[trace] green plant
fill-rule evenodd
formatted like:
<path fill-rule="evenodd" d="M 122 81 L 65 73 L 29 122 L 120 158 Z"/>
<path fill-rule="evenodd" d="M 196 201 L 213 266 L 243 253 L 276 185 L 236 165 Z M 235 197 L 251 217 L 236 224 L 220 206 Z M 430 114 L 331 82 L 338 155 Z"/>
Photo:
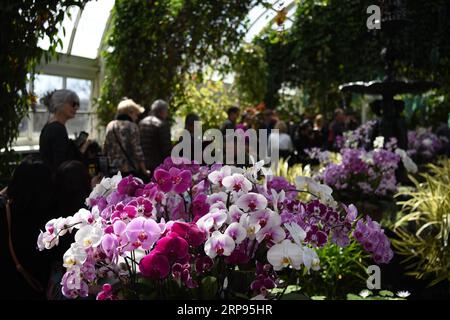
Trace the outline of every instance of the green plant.
<path fill-rule="evenodd" d="M 221 81 L 214 81 L 205 79 L 201 82 L 194 80 L 191 78 L 187 78 L 183 85 L 183 92 L 181 92 L 174 97 L 172 104 L 176 110 L 175 115 L 184 119 L 187 114 L 194 113 L 198 115 L 201 119 L 203 132 L 210 128 L 219 128 L 222 123 L 227 117 L 226 111 L 227 107 L 235 103 L 237 99 L 233 99 L 233 93 L 227 85 Z"/>
<path fill-rule="evenodd" d="M 48 60 L 55 51 L 58 45 L 62 45 L 62 40 L 57 37 L 59 27 L 63 20 L 69 6 L 76 6 L 83 7 L 87 0 L 5 0 L 0 7 L 0 37 L 1 41 L 0 62 L 0 77 L 1 81 L 0 90 L 0 149 L 7 149 L 0 157 L 2 175 L 10 176 L 9 163 L 11 159 L 9 148 L 19 134 L 19 123 L 28 113 L 35 99 L 27 90 L 27 85 L 30 79 L 28 75 L 32 74 L 37 64 L 44 58 Z M 37 46 L 38 38 L 49 38 L 49 48 L 46 52 Z"/>
<path fill-rule="evenodd" d="M 246 30 L 241 26 L 252 4 L 260 3 L 249 0 L 241 1 L 153 1 L 139 0 L 135 1 L 117 0 L 112 12 L 111 25 L 102 54 L 105 60 L 105 80 L 102 86 L 97 111 L 101 124 L 106 124 L 113 118 L 117 102 L 124 96 L 132 98 L 148 108 L 155 99 L 164 99 L 171 102 L 176 94 L 182 93 L 186 74 L 195 72 L 199 78 L 203 75 L 203 67 L 214 64 L 216 70 L 226 66 L 220 59 L 225 56 L 230 57 L 238 48 Z"/>
<path fill-rule="evenodd" d="M 344 299 L 347 293 L 366 286 L 367 275 L 366 271 L 369 264 L 369 258 L 359 243 L 353 241 L 346 247 L 342 248 L 336 245 L 330 243 L 323 247 L 317 250 L 318 255 L 321 262 L 321 273 L 316 273 L 312 272 L 308 277 L 300 277 L 299 285 L 302 293 L 310 297 L 317 296 L 325 296 L 330 299 Z"/>
<path fill-rule="evenodd" d="M 269 29 L 253 41 L 265 49 L 268 73 L 267 93 L 265 99 L 266 105 L 271 108 L 277 107 L 279 103 L 278 91 L 283 83 L 288 83 L 291 88 L 301 88 L 308 97 L 307 107 L 313 112 L 329 113 L 336 107 L 342 105 L 342 97 L 338 88 L 341 83 L 357 81 L 365 81 L 384 78 L 383 63 L 379 53 L 386 42 L 382 33 L 370 33 L 366 26 L 367 17 L 366 10 L 374 1 L 338 0 L 319 1 L 315 0 L 304 0 L 297 6 L 293 26 L 283 34 Z M 434 1 L 406 1 L 408 18 L 416 23 L 409 23 L 396 42 L 396 61 L 395 65 L 397 76 L 412 79 L 434 80 L 441 85 L 440 93 L 448 97 L 450 90 L 450 39 L 447 35 L 450 31 L 449 2 L 444 0 Z M 363 101 L 353 101 L 352 108 L 356 109 Z M 434 108 L 429 110 L 434 114 Z"/>
<path fill-rule="evenodd" d="M 265 52 L 263 48 L 256 44 L 244 44 L 236 54 L 233 60 L 232 67 L 236 74 L 235 77 L 235 83 L 241 104 L 248 106 L 254 106 L 263 101 L 267 87 L 267 64 L 265 56 Z"/>
<path fill-rule="evenodd" d="M 450 281 L 450 248 L 449 244 L 450 224 L 450 160 L 443 160 L 437 165 L 431 164 L 427 165 L 431 172 L 419 175 L 425 180 L 419 183 L 412 175 L 410 178 L 415 188 L 411 190 L 407 189 L 397 196 L 407 197 L 407 200 L 397 202 L 402 206 L 403 217 L 396 222 L 394 230 L 399 239 L 392 239 L 392 243 L 397 253 L 405 257 L 404 262 L 408 263 L 406 267 L 410 270 L 407 274 L 420 278 L 430 279 L 430 287 L 442 281 Z"/>
<path fill-rule="evenodd" d="M 386 290 L 378 290 L 380 291 L 374 293 L 373 291 L 365 289 L 361 291 L 358 295 L 354 294 L 351 293 L 347 294 L 346 299 L 349 300 L 406 300 L 406 299 L 410 294 L 409 292 L 405 291 L 400 291 L 395 294 L 393 292 Z"/>

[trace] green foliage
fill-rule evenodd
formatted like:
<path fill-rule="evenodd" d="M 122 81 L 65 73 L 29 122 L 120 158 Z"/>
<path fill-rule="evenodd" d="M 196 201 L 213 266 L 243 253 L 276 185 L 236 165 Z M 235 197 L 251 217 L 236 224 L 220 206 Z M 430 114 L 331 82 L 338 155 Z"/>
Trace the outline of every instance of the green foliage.
<path fill-rule="evenodd" d="M 428 164 L 429 172 L 421 175 L 425 182 L 419 183 L 414 177 L 410 177 L 416 187 L 412 190 L 406 189 L 397 196 L 406 196 L 407 200 L 399 202 L 402 207 L 403 217 L 396 222 L 394 230 L 398 238 L 391 239 L 396 252 L 405 257 L 404 263 L 408 263 L 406 267 L 410 270 L 407 274 L 420 278 L 431 279 L 430 286 L 445 280 L 450 282 L 450 249 L 449 245 L 450 223 L 450 160 L 446 159 L 438 165 Z"/>
<path fill-rule="evenodd" d="M 255 44 L 244 44 L 235 57 L 232 67 L 236 74 L 235 77 L 235 85 L 238 92 L 241 105 L 248 106 L 255 106 L 263 101 L 267 87 L 267 64 L 264 49 Z"/>
<path fill-rule="evenodd" d="M 144 106 L 149 107 L 154 100 L 160 98 L 171 102 L 175 95 L 184 92 L 183 86 L 186 73 L 197 73 L 202 76 L 202 67 L 215 63 L 215 70 L 220 68 L 219 59 L 225 56 L 231 56 L 238 47 L 245 31 L 241 25 L 254 1 L 249 0 L 241 1 L 153 1 L 139 0 L 135 1 L 117 0 L 113 9 L 111 27 L 106 40 L 106 47 L 102 54 L 105 59 L 105 80 L 101 89 L 101 95 L 98 101 L 98 114 L 102 125 L 112 120 L 118 100 L 125 96 L 132 98 Z"/>
<path fill-rule="evenodd" d="M 292 88 L 300 87 L 309 98 L 308 107 L 312 112 L 328 113 L 342 103 L 342 96 L 337 88 L 340 84 L 353 81 L 367 81 L 381 78 L 385 75 L 380 55 L 380 51 L 386 43 L 383 32 L 374 33 L 367 30 L 366 21 L 369 16 L 366 12 L 367 7 L 374 2 L 369 0 L 331 0 L 327 1 L 305 0 L 298 5 L 292 28 L 286 32 L 281 34 L 270 29 L 254 41 L 265 49 L 268 68 L 268 87 L 265 102 L 269 107 L 276 107 L 279 103 L 278 91 L 285 82 Z M 447 0 L 428 1 L 412 0 L 406 2 L 408 16 L 410 20 L 405 29 L 398 33 L 398 40 L 395 46 L 398 60 L 395 65 L 398 76 L 413 79 L 432 80 L 442 84 L 438 94 L 448 96 L 450 92 L 450 39 L 448 35 L 450 31 L 450 4 Z"/>
<path fill-rule="evenodd" d="M 346 299 L 349 300 L 407 300 L 405 299 L 408 295 L 409 297 L 409 292 L 398 292 L 396 296 L 394 293 L 390 291 L 386 290 L 381 290 L 375 293 L 371 291 L 366 289 L 367 290 L 363 290 L 358 294 L 360 295 L 353 294 L 351 293 L 347 294 Z"/>
<path fill-rule="evenodd" d="M 200 83 L 192 79 L 187 79 L 183 84 L 184 92 L 181 93 L 174 97 L 172 104 L 176 110 L 176 115 L 184 119 L 187 114 L 194 113 L 198 115 L 201 119 L 203 132 L 210 128 L 219 128 L 222 123 L 227 117 L 226 111 L 227 107 L 235 103 L 236 101 L 233 97 L 233 93 L 228 86 L 221 81 L 204 80 Z"/>
<path fill-rule="evenodd" d="M 62 22 L 69 6 L 83 6 L 88 0 L 19 0 L 5 0 L 0 7 L 0 48 L 0 77 L 1 81 L 0 90 L 0 149 L 4 148 L 8 149 L 19 133 L 18 129 L 20 121 L 27 115 L 35 99 L 27 91 L 28 76 L 42 57 L 48 58 L 55 53 L 57 45 L 62 45 L 62 40 L 57 38 L 58 27 Z M 50 42 L 49 52 L 45 52 L 37 46 L 38 39 L 47 36 Z M 9 175 L 7 163 L 12 159 L 5 154 L 0 160 L 2 167 L 2 175 Z"/>
<path fill-rule="evenodd" d="M 356 290 L 365 286 L 367 277 L 366 270 L 369 263 L 369 257 L 358 243 L 352 241 L 350 245 L 344 248 L 338 246 L 333 244 L 329 244 L 317 250 L 318 255 L 320 260 L 321 270 L 318 272 L 311 271 L 310 274 L 303 277 L 299 277 L 300 280 L 298 284 L 301 288 L 301 292 L 309 297 L 316 296 L 325 296 L 329 299 L 344 299 L 346 293 Z"/>

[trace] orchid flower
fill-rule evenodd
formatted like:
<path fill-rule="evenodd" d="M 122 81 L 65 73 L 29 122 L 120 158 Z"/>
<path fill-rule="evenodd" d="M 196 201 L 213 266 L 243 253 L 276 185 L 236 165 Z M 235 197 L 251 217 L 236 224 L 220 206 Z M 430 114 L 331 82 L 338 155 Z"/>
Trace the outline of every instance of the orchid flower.
<path fill-rule="evenodd" d="M 227 214 L 225 209 L 212 209 L 210 212 L 200 218 L 196 223 L 199 228 L 200 229 L 205 231 L 209 233 L 209 231 L 213 228 L 216 230 L 222 226 L 225 222 L 227 219 Z"/>
<path fill-rule="evenodd" d="M 236 205 L 241 209 L 245 211 L 254 211 L 264 209 L 267 207 L 268 202 L 266 198 L 262 195 L 255 193 L 250 192 L 239 197 L 237 201 L 236 200 Z"/>
<path fill-rule="evenodd" d="M 222 256 L 229 256 L 235 248 L 235 243 L 233 239 L 228 234 L 223 234 L 219 231 L 215 231 L 207 241 L 204 247 L 205 253 L 211 258 L 215 258 L 217 255 Z"/>
<path fill-rule="evenodd" d="M 302 245 L 306 237 L 306 233 L 297 223 L 293 222 L 292 223 L 288 223 L 284 224 L 285 227 L 288 231 L 290 235 L 294 241 L 297 245 Z"/>
<path fill-rule="evenodd" d="M 87 254 L 85 248 L 78 243 L 77 242 L 73 243 L 72 243 L 70 248 L 66 251 L 63 257 L 63 266 L 67 268 L 70 268 L 76 265 L 81 265 L 85 262 L 87 258 Z"/>
<path fill-rule="evenodd" d="M 231 175 L 231 167 L 229 166 L 224 166 L 218 170 L 212 172 L 208 175 L 208 179 L 214 184 L 221 186 L 222 186 L 222 182 L 224 178 Z"/>
<path fill-rule="evenodd" d="M 103 234 L 103 230 L 99 227 L 95 227 L 90 225 L 86 225 L 81 228 L 75 235 L 75 242 L 77 243 L 84 248 L 97 247 L 101 242 Z"/>
<path fill-rule="evenodd" d="M 237 222 L 234 222 L 229 225 L 225 231 L 225 234 L 230 236 L 235 242 L 236 244 L 240 244 L 247 236 L 247 232 L 245 228 Z"/>
<path fill-rule="evenodd" d="M 227 191 L 231 191 L 239 194 L 240 193 L 244 193 L 249 192 L 252 188 L 252 183 L 246 178 L 241 174 L 234 173 L 233 175 L 225 177 L 222 181 L 223 186 L 225 187 Z"/>
<path fill-rule="evenodd" d="M 143 217 L 139 217 L 132 220 L 126 227 L 125 232 L 127 236 L 130 243 L 136 248 L 142 247 L 145 250 L 149 250 L 158 239 L 159 239 L 161 230 L 159 226 L 154 219 L 147 219 Z"/>
<path fill-rule="evenodd" d="M 292 266 L 293 269 L 299 270 L 301 265 L 303 262 L 303 254 L 302 247 L 294 243 L 287 239 L 284 239 L 281 243 L 273 245 L 267 252 L 267 258 L 269 262 L 273 267 L 276 272 L 288 266 Z"/>

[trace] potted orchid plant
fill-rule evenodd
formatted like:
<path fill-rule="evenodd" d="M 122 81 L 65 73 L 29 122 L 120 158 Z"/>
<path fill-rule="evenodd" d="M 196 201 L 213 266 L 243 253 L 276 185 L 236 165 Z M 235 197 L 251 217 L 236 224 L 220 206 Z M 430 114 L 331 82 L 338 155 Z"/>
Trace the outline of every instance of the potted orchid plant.
<path fill-rule="evenodd" d="M 393 255 L 389 241 L 378 223 L 368 217 L 360 219 L 355 206 L 336 202 L 333 198 L 331 188 L 308 177 L 297 176 L 293 185 L 284 178 L 275 176 L 259 162 L 245 169 L 227 165 L 202 166 L 188 160 L 167 158 L 165 162 L 155 170 L 152 181 L 146 184 L 133 176 L 123 177 L 119 174 L 111 178 L 104 178 L 94 189 L 86 202 L 88 209 L 81 209 L 73 215 L 50 220 L 38 237 L 39 250 L 50 249 L 57 245 L 61 236 L 68 233 L 74 234 L 74 241 L 62 258 L 66 270 L 61 283 L 62 294 L 70 298 L 87 297 L 94 286 L 102 289 L 94 295 L 99 299 L 153 299 L 162 298 L 229 299 L 281 297 L 285 287 L 311 272 L 320 272 L 320 261 L 316 251 L 330 242 L 343 248 L 355 240 L 371 255 L 375 263 L 388 263 Z M 281 289 L 281 294 L 273 295 L 273 289 Z"/>

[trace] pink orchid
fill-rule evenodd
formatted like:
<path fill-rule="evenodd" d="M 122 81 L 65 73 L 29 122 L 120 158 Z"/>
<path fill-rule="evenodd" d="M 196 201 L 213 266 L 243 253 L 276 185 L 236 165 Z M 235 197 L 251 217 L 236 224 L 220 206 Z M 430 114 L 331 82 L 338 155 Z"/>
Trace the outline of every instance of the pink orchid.
<path fill-rule="evenodd" d="M 252 188 L 252 183 L 246 178 L 241 174 L 235 173 L 233 175 L 225 177 L 222 181 L 223 186 L 229 191 L 232 191 L 237 193 L 244 192 L 244 193 L 249 192 Z"/>
<path fill-rule="evenodd" d="M 239 222 L 242 215 L 244 214 L 242 210 L 241 211 L 237 205 L 231 205 L 228 211 L 228 216 L 227 223 L 238 222 Z"/>
<path fill-rule="evenodd" d="M 167 257 L 159 252 L 152 252 L 143 258 L 141 260 L 139 264 L 139 269 L 142 275 L 149 278 L 158 280 L 166 278 L 168 276 L 170 269 L 169 261 Z"/>
<path fill-rule="evenodd" d="M 166 192 L 166 193 L 171 191 L 173 186 L 172 183 L 171 176 L 169 172 L 163 169 L 156 169 L 154 173 L 154 178 L 159 187 L 161 191 Z"/>
<path fill-rule="evenodd" d="M 245 211 L 254 211 L 264 209 L 266 208 L 268 203 L 267 199 L 263 196 L 259 194 L 255 193 L 249 193 L 243 195 L 236 201 L 236 205 L 241 209 Z"/>
<path fill-rule="evenodd" d="M 179 194 L 183 193 L 188 190 L 191 186 L 192 180 L 192 175 L 190 171 L 188 170 L 181 170 L 177 168 L 174 167 L 170 168 L 169 173 L 171 177 L 171 181 L 173 186 L 172 191 Z"/>
<path fill-rule="evenodd" d="M 209 232 L 212 228 L 217 229 L 221 227 L 225 222 L 227 218 L 227 214 L 225 210 L 218 209 L 214 209 L 199 219 L 196 223 L 199 228 L 200 229 Z"/>
<path fill-rule="evenodd" d="M 230 236 L 235 242 L 236 244 L 240 244 L 243 240 L 244 241 L 247 236 L 247 232 L 245 228 L 237 222 L 234 222 L 229 225 L 225 231 L 225 234 Z"/>
<path fill-rule="evenodd" d="M 176 222 L 171 226 L 171 232 L 175 232 L 183 238 L 193 247 L 197 247 L 203 243 L 206 239 L 207 233 L 202 230 L 194 223 Z"/>
<path fill-rule="evenodd" d="M 207 198 L 208 198 L 206 194 L 201 193 L 196 196 L 195 197 L 192 202 L 192 212 L 194 216 L 198 216 L 200 217 L 209 212 L 210 206 L 207 202 Z"/>
<path fill-rule="evenodd" d="M 211 172 L 208 176 L 209 180 L 214 184 L 216 184 L 220 186 L 221 187 L 222 186 L 222 182 L 224 178 L 231 175 L 231 167 L 229 166 L 224 166 L 218 170 Z"/>
<path fill-rule="evenodd" d="M 229 235 L 223 234 L 219 231 L 215 231 L 207 241 L 204 247 L 205 253 L 211 258 L 215 258 L 217 255 L 222 256 L 229 256 L 235 248 L 235 243 L 233 239 Z"/>
<path fill-rule="evenodd" d="M 174 232 L 171 232 L 170 234 L 160 239 L 157 243 L 153 252 L 157 252 L 163 254 L 168 258 L 171 263 L 179 261 L 185 258 L 188 254 L 189 245 L 187 241 Z"/>
<path fill-rule="evenodd" d="M 159 226 L 154 219 L 147 219 L 143 217 L 139 217 L 132 220 L 127 226 L 125 231 L 129 241 L 135 248 L 141 247 L 145 250 L 149 250 L 158 239 L 161 231 Z"/>
<path fill-rule="evenodd" d="M 138 197 L 137 199 L 133 200 L 126 205 L 123 210 L 127 213 L 129 218 L 131 219 L 137 216 L 141 216 L 150 217 L 152 216 L 153 206 L 150 200 L 147 199 L 143 197 Z"/>
<path fill-rule="evenodd" d="M 260 243 L 265 240 L 269 241 L 272 243 L 278 243 L 282 241 L 286 238 L 286 234 L 283 228 L 279 226 L 272 226 L 268 225 L 258 231 L 256 235 L 256 240 Z"/>
<path fill-rule="evenodd" d="M 105 234 L 102 238 L 101 242 L 101 246 L 108 258 L 113 259 L 114 259 L 117 252 L 117 248 L 119 244 L 119 243 L 116 236 L 111 234 Z"/>
<path fill-rule="evenodd" d="M 263 228 L 267 226 L 271 227 L 272 226 L 279 226 L 281 223 L 281 219 L 280 215 L 276 213 L 269 209 L 264 209 L 266 210 L 259 210 L 250 214 L 249 215 L 249 223 L 252 224 L 258 224 Z"/>

